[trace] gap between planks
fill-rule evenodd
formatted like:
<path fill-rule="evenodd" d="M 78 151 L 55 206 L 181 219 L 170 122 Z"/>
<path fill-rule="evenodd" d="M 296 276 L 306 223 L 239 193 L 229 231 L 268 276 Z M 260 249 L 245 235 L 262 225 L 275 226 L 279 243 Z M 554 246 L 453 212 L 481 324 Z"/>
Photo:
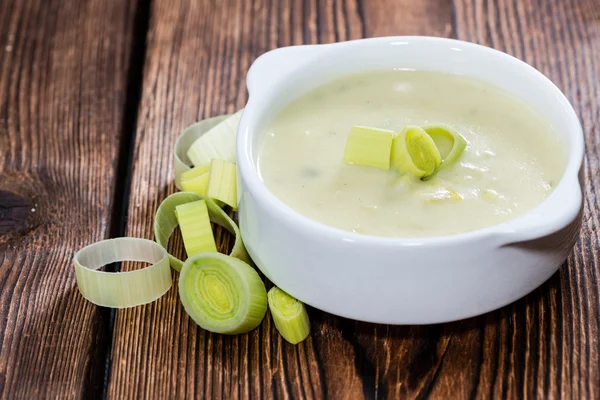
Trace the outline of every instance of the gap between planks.
<path fill-rule="evenodd" d="M 143 81 L 147 44 L 147 38 L 151 14 L 152 0 L 137 0 L 133 20 L 134 24 L 131 40 L 126 81 L 125 100 L 123 110 L 121 140 L 117 161 L 112 212 L 109 223 L 109 238 L 122 237 L 125 233 L 128 213 L 134 151 L 137 128 L 138 111 L 142 96 Z M 100 338 L 99 349 L 96 353 L 98 357 L 90 362 L 95 365 L 89 369 L 96 372 L 88 375 L 84 388 L 83 398 L 106 398 L 111 370 L 111 354 L 114 325 L 116 310 L 111 308 L 99 307 L 99 317 L 109 322 L 97 336 Z M 105 270 L 115 272 L 120 269 L 121 263 L 115 263 L 107 266 Z M 95 391 L 94 387 L 102 387 L 102 391 Z"/>

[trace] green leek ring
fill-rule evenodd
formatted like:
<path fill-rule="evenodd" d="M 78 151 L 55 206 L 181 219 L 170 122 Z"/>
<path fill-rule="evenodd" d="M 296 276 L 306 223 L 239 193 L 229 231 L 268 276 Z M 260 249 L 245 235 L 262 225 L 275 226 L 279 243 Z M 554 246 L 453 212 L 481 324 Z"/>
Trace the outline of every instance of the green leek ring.
<path fill-rule="evenodd" d="M 238 226 L 234 222 L 212 199 L 204 197 L 196 193 L 186 192 L 180 192 L 169 195 L 160 205 L 155 215 L 154 224 L 155 241 L 167 250 L 169 238 L 178 225 L 178 221 L 175 212 L 177 206 L 183 204 L 199 200 L 206 200 L 206 203 L 211 221 L 225 228 L 235 236 L 235 241 L 230 256 L 234 257 L 246 262 L 250 263 L 250 258 L 244 246 Z M 181 260 L 169 254 L 170 263 L 173 269 L 180 271 L 183 264 Z"/>
<path fill-rule="evenodd" d="M 409 173 L 415 176 L 423 179 L 434 174 L 441 164 L 441 156 L 432 138 L 419 126 L 415 126 L 407 125 L 393 139 L 391 160 L 393 165 L 402 173 Z"/>
<path fill-rule="evenodd" d="M 192 319 L 202 328 L 212 332 L 224 334 L 236 334 L 245 333 L 257 327 L 261 322 L 265 315 L 267 307 L 267 295 L 265 287 L 256 270 L 246 263 L 236 258 L 218 253 L 205 252 L 194 255 L 188 258 L 183 265 L 179 279 L 179 295 L 185 310 Z"/>
<path fill-rule="evenodd" d="M 438 169 L 444 168 L 455 162 L 461 155 L 464 151 L 467 145 L 466 139 L 461 135 L 450 125 L 438 123 L 440 124 L 430 124 L 422 126 L 423 130 L 431 137 L 440 153 L 441 159 L 441 163 Z"/>
<path fill-rule="evenodd" d="M 146 304 L 154 301 L 164 295 L 172 285 L 171 271 L 166 250 L 155 242 L 145 239 L 125 237 L 103 240 L 84 247 L 74 255 L 74 264 L 78 289 L 85 299 L 97 305 L 115 308 L 126 308 Z M 113 273 L 97 270 L 104 265 L 122 261 L 139 261 L 152 263 L 147 267 L 133 271 Z"/>

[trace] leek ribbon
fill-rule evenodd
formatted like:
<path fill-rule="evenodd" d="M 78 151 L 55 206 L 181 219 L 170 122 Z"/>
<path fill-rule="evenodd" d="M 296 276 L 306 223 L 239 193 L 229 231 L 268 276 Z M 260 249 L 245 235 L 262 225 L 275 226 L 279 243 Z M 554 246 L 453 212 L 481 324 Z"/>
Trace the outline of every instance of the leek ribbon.
<path fill-rule="evenodd" d="M 421 127 L 408 125 L 403 128 L 403 129 L 393 140 L 391 158 L 392 164 L 402 173 L 409 173 L 420 178 L 425 178 L 435 173 L 441 163 L 441 157 L 434 141 Z"/>
<path fill-rule="evenodd" d="M 182 190 L 180 181 L 182 173 L 186 172 L 192 168 L 192 163 L 187 154 L 189 148 L 196 140 L 229 117 L 231 115 L 223 115 L 203 120 L 193 124 L 185 129 L 183 131 L 177 139 L 174 146 L 174 160 L 175 182 L 176 187 L 180 190 Z"/>
<path fill-rule="evenodd" d="M 236 137 L 239 124 L 243 113 L 243 109 L 230 116 L 198 138 L 190 145 L 186 153 L 188 158 L 194 166 L 197 166 L 212 162 L 210 160 L 217 159 L 227 161 L 231 163 L 236 163 Z"/>
<path fill-rule="evenodd" d="M 87 246 L 77 252 L 74 256 L 74 264 L 78 288 L 84 298 L 97 305 L 115 308 L 125 308 L 150 303 L 164 295 L 172 285 L 171 272 L 166 250 L 155 242 L 146 239 L 132 238 L 127 237 L 103 240 Z M 138 270 L 114 273 L 97 270 L 104 265 L 121 261 L 137 261 L 148 262 L 153 265 Z"/>
<path fill-rule="evenodd" d="M 441 156 L 441 162 L 439 169 L 446 167 L 458 159 L 465 149 L 467 145 L 466 139 L 455 130 L 452 126 L 445 124 L 430 124 L 422 126 L 422 128 L 433 140 Z"/>
<path fill-rule="evenodd" d="M 223 227 L 235 236 L 235 241 L 230 256 L 241 260 L 250 263 L 250 258 L 244 246 L 238 226 L 234 222 L 212 199 L 204 197 L 196 193 L 186 192 L 178 192 L 167 197 L 160 205 L 155 216 L 154 223 L 155 241 L 165 249 L 167 248 L 169 239 L 174 230 L 179 225 L 175 212 L 178 205 L 205 199 L 209 215 L 211 221 Z M 173 269 L 180 271 L 184 262 L 169 254 L 170 263 Z"/>

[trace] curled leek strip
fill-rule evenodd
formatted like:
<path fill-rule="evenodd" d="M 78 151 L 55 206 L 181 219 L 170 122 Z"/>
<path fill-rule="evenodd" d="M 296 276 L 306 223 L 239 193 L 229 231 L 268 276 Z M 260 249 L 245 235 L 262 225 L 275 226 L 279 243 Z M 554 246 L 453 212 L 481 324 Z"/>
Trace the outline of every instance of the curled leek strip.
<path fill-rule="evenodd" d="M 235 236 L 235 241 L 230 256 L 235 257 L 246 262 L 250 262 L 250 259 L 242 241 L 239 229 L 235 223 L 213 200 L 204 197 L 196 193 L 186 192 L 179 192 L 168 196 L 160 205 L 155 216 L 154 223 L 154 230 L 156 242 L 166 249 L 168 245 L 169 238 L 178 225 L 178 221 L 175 212 L 178 205 L 184 204 L 205 199 L 209 215 L 211 221 L 225 228 Z M 184 262 L 169 254 L 170 263 L 173 269 L 180 271 Z"/>
<path fill-rule="evenodd" d="M 198 166 L 208 163 L 213 159 L 217 159 L 227 161 L 231 163 L 236 163 L 236 140 L 237 130 L 242 114 L 243 110 L 240 110 L 223 121 L 195 140 L 189 147 L 187 151 L 187 156 L 194 166 Z"/>
<path fill-rule="evenodd" d="M 293 344 L 296 344 L 306 339 L 310 331 L 310 322 L 304 304 L 277 287 L 273 287 L 268 293 L 268 304 L 276 327 L 285 340 Z"/>
<path fill-rule="evenodd" d="M 179 295 L 185 310 L 194 321 L 202 328 L 212 332 L 226 334 L 238 334 L 247 332 L 257 327 L 264 317 L 267 307 L 267 296 L 264 284 L 255 270 L 248 264 L 238 259 L 218 253 L 210 253 L 206 252 L 189 257 L 183 265 L 179 281 Z"/>
<path fill-rule="evenodd" d="M 194 124 L 185 129 L 176 140 L 174 147 L 174 160 L 175 182 L 176 186 L 179 190 L 183 190 L 180 182 L 181 174 L 191 169 L 192 167 L 192 161 L 188 158 L 187 153 L 189 148 L 196 140 L 228 118 L 231 115 L 223 115 L 201 121 Z"/>
<path fill-rule="evenodd" d="M 134 238 L 117 238 L 100 241 L 90 245 L 78 251 L 74 257 L 74 264 L 78 288 L 84 298 L 97 305 L 116 308 L 123 308 L 136 306 L 152 302 L 164 295 L 172 285 L 171 273 L 167 253 L 164 248 L 150 240 Z M 148 262 L 153 265 L 142 269 L 126 272 L 114 273 L 97 270 L 104 265 L 121 261 L 139 261 Z"/>
<path fill-rule="evenodd" d="M 392 164 L 402 173 L 409 173 L 420 178 L 425 178 L 435 173 L 441 163 L 441 156 L 432 138 L 419 126 L 415 126 L 407 125 L 394 137 L 392 146 L 391 159 Z"/>
<path fill-rule="evenodd" d="M 445 124 L 430 124 L 422 127 L 425 132 L 432 138 L 440 154 L 442 160 L 439 169 L 444 168 L 456 161 L 462 154 L 466 147 L 467 143 L 466 139 L 455 130 L 452 126 Z"/>

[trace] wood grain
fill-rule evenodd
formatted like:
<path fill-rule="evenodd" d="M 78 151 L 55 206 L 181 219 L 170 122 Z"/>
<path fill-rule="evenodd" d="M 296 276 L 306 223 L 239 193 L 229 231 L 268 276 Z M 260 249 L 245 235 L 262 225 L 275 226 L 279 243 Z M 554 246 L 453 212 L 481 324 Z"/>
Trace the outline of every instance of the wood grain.
<path fill-rule="evenodd" d="M 599 398 L 600 392 L 599 349 L 598 345 L 600 312 L 598 277 L 600 237 L 597 230 L 600 205 L 596 193 L 600 185 L 599 158 L 599 91 L 600 61 L 597 55 L 600 48 L 600 3 L 595 0 L 570 0 L 572 1 L 480 2 L 462 1 L 456 3 L 457 34 L 460 39 L 472 40 L 504 50 L 532 64 L 552 79 L 568 96 L 581 119 L 586 135 L 587 147 L 585 167 L 586 176 L 584 223 L 580 238 L 570 258 L 557 275 L 535 293 L 497 313 L 505 319 L 504 324 L 486 326 L 486 331 L 496 337 L 484 337 L 484 360 L 481 371 L 503 371 L 494 377 L 489 373 L 481 374 L 479 396 L 483 396 L 487 393 L 511 397 L 544 397 Z M 497 350 L 489 352 L 492 341 L 497 341 Z M 495 353 L 496 362 L 485 356 Z"/>
<path fill-rule="evenodd" d="M 599 398 L 598 309 L 598 201 L 595 188 L 600 184 L 598 168 L 598 57 L 600 18 L 596 1 L 456 1 L 452 4 L 445 1 L 260 1 L 250 3 L 230 1 L 217 4 L 206 1 L 194 4 L 154 1 L 140 111 L 128 234 L 152 238 L 150 221 L 159 201 L 174 190 L 169 152 L 178 131 L 195 120 L 241 108 L 245 102 L 244 74 L 253 59 L 268 49 L 290 44 L 331 42 L 369 36 L 419 34 L 457 37 L 498 48 L 530 62 L 553 79 L 576 105 L 588 137 L 586 204 L 584 228 L 577 247 L 559 274 L 524 299 L 493 313 L 464 321 L 442 325 L 395 327 L 355 322 L 310 309 L 313 326 L 311 338 L 295 347 L 282 341 L 268 317 L 256 331 L 237 337 L 214 335 L 198 329 L 184 314 L 174 290 L 153 305 L 117 313 L 109 390 L 110 397 L 179 397 L 394 398 Z M 172 250 L 181 254 L 181 243 L 176 241 Z M 226 247 L 227 236 L 220 241 Z"/>
<path fill-rule="evenodd" d="M 108 322 L 98 309 L 83 299 L 75 287 L 75 276 L 71 261 L 75 251 L 82 246 L 106 237 L 112 208 L 116 161 L 120 140 L 133 8 L 131 1 L 96 1 L 68 2 L 33 0 L 2 2 L 0 14 L 0 398 L 95 397 L 93 393 L 101 393 Z"/>
<path fill-rule="evenodd" d="M 327 2 L 274 1 L 180 2 L 155 1 L 153 5 L 135 150 L 127 235 L 152 238 L 151 220 L 160 201 L 173 190 L 170 150 L 179 131 L 187 125 L 199 119 L 236 110 L 243 107 L 246 99 L 245 72 L 255 58 L 269 49 L 290 44 L 329 42 L 359 38 L 368 33 L 368 20 L 377 29 L 381 28 L 381 13 L 371 16 L 361 2 L 336 0 Z M 246 335 L 231 337 L 210 334 L 201 330 L 187 317 L 180 304 L 177 293 L 175 289 L 151 306 L 117 312 L 111 358 L 112 366 L 108 391 L 110 397 L 202 396 L 213 397 L 271 397 L 278 395 L 300 398 L 345 394 L 350 397 L 362 397 L 372 389 L 365 389 L 363 379 L 373 386 L 376 381 L 371 377 L 360 375 L 371 374 L 373 368 L 359 365 L 356 360 L 367 360 L 345 331 L 338 320 L 315 311 L 314 336 L 296 348 L 284 343 L 267 317 L 259 329 Z M 394 30 L 398 35 L 419 32 L 430 20 L 437 28 L 429 29 L 433 34 L 448 35 L 447 25 L 451 22 L 451 10 L 446 2 L 428 1 L 429 9 L 440 3 L 439 11 L 430 15 L 417 13 Z M 181 253 L 181 242 L 175 242 L 173 251 Z M 406 0 L 399 5 L 410 9 L 412 2 Z M 379 2 L 374 10 L 393 3 Z"/>
<path fill-rule="evenodd" d="M 16 0 L 0 6 L 0 263 L 0 397 L 98 397 L 103 393 L 104 357 L 109 355 L 106 392 L 109 398 L 440 398 L 600 398 L 599 210 L 600 166 L 600 0 L 293 0 L 153 1 L 148 16 L 145 2 L 52 2 Z M 152 219 L 160 201 L 173 191 L 171 148 L 180 130 L 200 118 L 236 111 L 246 102 L 245 73 L 253 60 L 269 49 L 292 44 L 330 42 L 376 36 L 405 34 L 448 36 L 492 46 L 526 60 L 552 79 L 568 95 L 582 121 L 587 139 L 584 225 L 577 246 L 558 274 L 528 296 L 500 310 L 460 322 L 427 326 L 388 326 L 356 322 L 311 309 L 312 334 L 306 341 L 294 347 L 281 339 L 268 316 L 253 333 L 232 337 L 203 332 L 188 318 L 180 304 L 176 287 L 154 304 L 116 312 L 110 354 L 105 354 L 110 315 L 86 303 L 76 292 L 70 260 L 77 247 L 106 236 L 121 222 L 127 235 L 152 238 Z M 149 25 L 145 45 L 135 41 L 134 12 Z M 129 173 L 115 162 L 119 153 L 133 160 Z M 231 238 L 225 231 L 216 230 L 220 248 L 228 248 Z M 126 73 L 131 60 L 144 64 L 143 74 Z M 181 240 L 174 238 L 170 251 L 182 256 Z M 125 212 L 115 211 L 114 198 L 128 207 Z M 135 136 L 120 135 L 132 126 Z M 142 93 L 138 105 L 136 92 L 139 84 Z M 137 267 L 125 263 L 123 271 Z"/>

